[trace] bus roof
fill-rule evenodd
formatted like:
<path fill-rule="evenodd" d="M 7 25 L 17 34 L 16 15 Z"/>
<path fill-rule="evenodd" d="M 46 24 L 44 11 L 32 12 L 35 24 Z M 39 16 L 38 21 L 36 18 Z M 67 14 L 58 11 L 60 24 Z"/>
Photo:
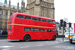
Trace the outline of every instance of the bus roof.
<path fill-rule="evenodd" d="M 13 14 L 15 15 L 19 15 L 17 14 L 22 15 L 26 16 L 25 15 L 27 16 L 34 17 L 45 19 L 46 19 L 54 21 L 56 20 L 50 18 L 38 16 L 32 15 L 21 13 L 17 13 L 19 12 Z"/>

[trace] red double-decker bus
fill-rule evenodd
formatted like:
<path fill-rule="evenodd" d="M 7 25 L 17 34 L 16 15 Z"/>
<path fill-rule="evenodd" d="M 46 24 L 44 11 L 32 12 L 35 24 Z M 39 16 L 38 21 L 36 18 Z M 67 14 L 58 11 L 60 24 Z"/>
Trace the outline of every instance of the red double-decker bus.
<path fill-rule="evenodd" d="M 35 40 L 47 39 L 51 39 L 55 40 L 57 35 L 56 34 L 55 29 L 56 31 L 56 24 L 54 19 L 53 19 L 42 17 L 35 16 L 21 13 L 13 13 L 15 14 L 11 15 L 8 21 L 8 39 L 13 40 L 22 40 L 26 41 Z"/>

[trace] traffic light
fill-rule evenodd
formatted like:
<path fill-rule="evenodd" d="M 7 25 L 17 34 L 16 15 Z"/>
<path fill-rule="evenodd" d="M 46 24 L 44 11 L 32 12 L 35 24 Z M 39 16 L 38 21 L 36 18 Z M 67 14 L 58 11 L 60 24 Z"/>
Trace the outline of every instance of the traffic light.
<path fill-rule="evenodd" d="M 63 24 L 63 20 L 60 20 L 60 25 L 62 28 Z"/>
<path fill-rule="evenodd" d="M 66 27 L 66 22 L 64 20 L 64 27 Z"/>
<path fill-rule="evenodd" d="M 71 23 L 69 23 L 69 27 L 71 27 Z"/>

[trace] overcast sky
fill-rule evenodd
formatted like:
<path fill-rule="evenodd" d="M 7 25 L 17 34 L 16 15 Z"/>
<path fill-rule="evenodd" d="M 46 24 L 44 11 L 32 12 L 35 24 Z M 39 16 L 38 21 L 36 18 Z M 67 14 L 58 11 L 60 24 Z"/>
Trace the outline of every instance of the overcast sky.
<path fill-rule="evenodd" d="M 63 17 L 68 18 L 68 21 L 74 23 L 75 23 L 75 0 L 56 0 L 54 1 L 55 7 L 55 20 L 57 21 L 61 21 L 59 20 L 65 18 Z M 17 5 L 17 2 L 19 1 L 21 7 L 21 0 L 15 0 L 11 0 L 11 4 L 13 5 Z M 5 0 L 0 0 L 0 2 L 3 2 Z M 23 0 L 25 1 L 26 4 L 27 2 L 27 0 Z M 8 1 L 10 0 L 6 0 Z"/>

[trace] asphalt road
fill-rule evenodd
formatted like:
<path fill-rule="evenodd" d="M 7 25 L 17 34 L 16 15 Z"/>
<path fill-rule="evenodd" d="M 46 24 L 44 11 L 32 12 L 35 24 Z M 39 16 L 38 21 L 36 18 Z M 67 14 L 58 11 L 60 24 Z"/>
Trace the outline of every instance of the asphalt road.
<path fill-rule="evenodd" d="M 24 42 L 16 41 L 12 41 L 5 39 L 0 39 L 0 50 L 75 50 L 75 44 L 70 44 L 68 40 L 66 40 L 62 41 L 62 38 L 58 38 L 54 41 L 50 40 L 35 40 L 28 42 Z"/>

